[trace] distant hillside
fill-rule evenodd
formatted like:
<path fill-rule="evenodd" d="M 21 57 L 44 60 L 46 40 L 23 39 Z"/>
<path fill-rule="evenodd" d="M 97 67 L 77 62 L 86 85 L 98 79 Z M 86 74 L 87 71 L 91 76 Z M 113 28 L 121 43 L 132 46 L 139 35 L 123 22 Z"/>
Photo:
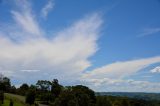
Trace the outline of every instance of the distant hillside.
<path fill-rule="evenodd" d="M 136 92 L 97 92 L 96 95 L 101 96 L 107 95 L 108 96 L 117 96 L 126 97 L 139 99 L 148 100 L 156 100 L 160 101 L 160 93 L 146 93 L 140 92 L 142 93 Z"/>

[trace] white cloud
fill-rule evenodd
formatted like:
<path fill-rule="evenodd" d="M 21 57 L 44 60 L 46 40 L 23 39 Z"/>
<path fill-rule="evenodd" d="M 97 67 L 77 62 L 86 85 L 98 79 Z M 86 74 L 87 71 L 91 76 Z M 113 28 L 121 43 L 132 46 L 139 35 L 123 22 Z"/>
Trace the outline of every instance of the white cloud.
<path fill-rule="evenodd" d="M 159 82 L 155 82 L 143 81 L 128 79 L 130 80 L 116 79 L 105 78 L 101 79 L 88 79 L 84 81 L 81 82 L 92 88 L 96 91 L 103 92 L 103 91 L 106 92 L 104 91 L 111 92 L 118 92 L 116 91 L 123 92 L 160 92 L 160 84 Z"/>
<path fill-rule="evenodd" d="M 91 65 L 90 61 L 87 59 L 90 57 L 97 51 L 97 45 L 96 41 L 98 38 L 100 28 L 102 21 L 101 16 L 97 13 L 91 14 L 81 19 L 74 23 L 70 26 L 56 33 L 51 34 L 49 39 L 45 37 L 46 32 L 41 30 L 41 28 L 37 22 L 31 11 L 30 5 L 25 5 L 25 9 L 20 9 L 24 11 L 21 11 L 12 10 L 12 14 L 14 18 L 16 24 L 11 24 L 9 28 L 2 29 L 0 34 L 0 72 L 6 75 L 11 76 L 15 78 L 21 79 L 28 80 L 29 76 L 34 76 L 34 77 L 29 80 L 39 79 L 51 79 L 56 78 L 65 80 L 69 79 L 80 78 L 83 71 Z M 34 69 L 35 70 L 41 70 L 33 73 L 28 72 Z M 15 35 L 18 36 L 13 39 Z M 25 69 L 26 71 L 21 71 Z M 22 8 L 24 7 L 19 6 Z"/>
<path fill-rule="evenodd" d="M 37 72 L 41 70 L 37 70 L 29 69 L 31 70 L 26 69 L 28 70 L 21 70 L 19 71 L 26 72 Z"/>
<path fill-rule="evenodd" d="M 53 0 L 48 0 L 48 3 L 42 8 L 41 13 L 42 17 L 45 18 L 46 18 L 49 12 L 53 9 L 55 4 L 54 4 Z"/>
<path fill-rule="evenodd" d="M 32 82 L 39 79 L 50 79 L 57 78 L 61 81 L 65 81 L 65 83 L 73 81 L 79 81 L 86 84 L 95 90 L 102 90 L 106 91 L 110 89 L 111 90 L 124 91 L 131 90 L 132 91 L 141 90 L 143 86 L 147 87 L 143 90 L 154 91 L 152 90 L 158 91 L 159 83 L 153 83 L 145 81 L 124 80 L 123 78 L 131 75 L 152 64 L 160 62 L 160 57 L 153 57 L 149 58 L 126 61 L 117 62 L 109 64 L 105 66 L 84 73 L 84 69 L 85 70 L 93 64 L 89 61 L 89 57 L 93 56 L 98 49 L 97 42 L 101 28 L 101 25 L 103 22 L 101 15 L 97 13 L 90 14 L 67 27 L 60 31 L 52 34 L 49 34 L 50 38 L 45 38 L 48 31 L 42 30 L 42 29 L 33 13 L 31 6 L 26 0 L 16 0 L 16 3 L 19 8 L 19 11 L 13 10 L 11 11 L 15 24 L 9 23 L 10 27 L 2 27 L 0 30 L 0 72 L 15 79 L 27 82 Z M 49 10 L 44 10 L 46 11 L 46 15 L 48 14 Z M 23 1 L 24 6 L 20 5 Z"/>
<path fill-rule="evenodd" d="M 158 66 L 153 69 L 149 71 L 152 73 L 160 73 L 160 66 Z"/>
<path fill-rule="evenodd" d="M 138 36 L 147 36 L 155 34 L 159 32 L 160 32 L 160 28 L 147 28 L 143 30 L 143 32 Z"/>
<path fill-rule="evenodd" d="M 160 61 L 160 57 L 158 56 L 159 57 L 154 57 L 142 59 L 131 60 L 129 61 L 124 61 L 112 63 L 107 65 L 93 70 L 86 73 L 83 77 L 86 78 L 107 78 L 105 77 L 110 78 L 124 78 L 129 76 L 137 72 L 137 71 L 141 71 L 140 70 L 145 68 L 152 64 L 157 63 L 159 63 Z"/>
<path fill-rule="evenodd" d="M 18 24 L 20 28 L 21 27 L 26 33 L 31 34 L 36 36 L 40 36 L 41 34 L 41 30 L 37 24 L 37 23 L 34 19 L 32 15 L 29 13 L 27 13 L 23 12 L 25 13 L 21 13 L 14 11 L 12 11 L 13 16 L 17 24 L 17 26 Z"/>
<path fill-rule="evenodd" d="M 32 37 L 32 39 L 34 35 L 34 37 L 38 37 L 42 35 L 42 30 L 38 24 L 37 20 L 36 22 L 36 18 L 33 14 L 32 7 L 31 9 L 31 5 L 28 1 L 27 3 L 27 0 L 15 0 L 15 2 L 18 8 L 19 6 L 19 9 L 17 10 L 13 10 L 11 11 L 13 19 L 14 19 L 16 23 L 15 22 L 14 28 L 12 25 L 13 29 L 12 27 L 13 31 L 11 32 L 13 33 L 18 37 L 19 37 L 23 35 L 23 37 L 27 37 L 25 36 L 26 34 L 28 38 L 29 37 L 33 36 Z M 23 3 L 23 7 L 22 5 Z"/>
<path fill-rule="evenodd" d="M 116 91 L 127 92 L 160 92 L 159 86 L 160 88 L 160 83 L 158 82 L 141 81 L 129 80 L 128 79 L 130 76 L 147 67 L 151 65 L 156 63 L 160 63 L 160 57 L 158 56 L 156 57 L 155 57 L 140 59 L 126 61 L 123 61 L 112 63 L 90 71 L 88 71 L 82 75 L 81 81 L 82 83 L 87 85 L 97 91 Z"/>

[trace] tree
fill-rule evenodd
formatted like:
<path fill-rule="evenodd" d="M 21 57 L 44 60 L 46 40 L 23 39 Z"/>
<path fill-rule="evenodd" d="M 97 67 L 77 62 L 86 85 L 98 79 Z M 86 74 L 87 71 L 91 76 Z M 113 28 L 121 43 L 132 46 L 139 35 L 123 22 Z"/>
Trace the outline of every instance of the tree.
<path fill-rule="evenodd" d="M 112 106 L 111 102 L 112 101 L 108 100 L 107 96 L 97 96 L 96 106 Z M 126 106 L 125 104 L 124 106 Z"/>
<path fill-rule="evenodd" d="M 73 91 L 67 90 L 66 90 L 62 92 L 61 93 L 57 99 L 56 97 L 56 99 L 53 106 L 79 106 L 77 100 L 77 99 L 73 93 L 71 92 Z"/>
<path fill-rule="evenodd" d="M 8 92 L 11 86 L 10 79 L 6 77 L 4 77 L 1 73 L 0 75 L 0 90 Z"/>
<path fill-rule="evenodd" d="M 0 104 L 3 104 L 4 100 L 4 92 L 2 91 L 0 91 L 0 99 L 1 103 Z"/>
<path fill-rule="evenodd" d="M 54 79 L 51 83 L 51 93 L 55 95 L 55 97 L 59 97 L 58 96 L 60 93 L 62 89 L 62 86 L 59 84 L 57 79 Z"/>
<path fill-rule="evenodd" d="M 30 104 L 30 105 L 34 104 L 35 98 L 35 91 L 31 89 L 32 90 L 29 90 L 26 96 L 26 103 Z"/>
<path fill-rule="evenodd" d="M 77 86 L 69 87 L 68 88 L 70 89 L 65 89 L 65 90 L 61 92 L 57 99 L 55 100 L 54 105 L 55 106 L 93 106 L 95 105 L 95 101 L 96 99 L 93 91 L 87 87 L 86 86 L 78 85 Z"/>
<path fill-rule="evenodd" d="M 5 86 L 5 91 L 7 91 L 8 92 L 11 86 L 11 83 L 9 78 L 5 77 L 3 78 L 3 82 Z"/>
<path fill-rule="evenodd" d="M 9 106 L 13 106 L 14 103 L 12 99 L 11 98 Z"/>
<path fill-rule="evenodd" d="M 16 87 L 15 86 L 11 86 L 9 92 L 12 93 L 16 93 Z"/>
<path fill-rule="evenodd" d="M 51 90 L 50 89 L 51 82 L 46 80 L 38 80 L 36 84 L 39 90 L 43 91 L 43 92 Z"/>
<path fill-rule="evenodd" d="M 75 91 L 77 94 L 81 92 L 82 94 L 86 94 L 89 98 L 90 102 L 91 103 L 95 104 L 96 102 L 96 97 L 94 91 L 85 86 L 81 85 L 77 85 L 72 88 L 74 93 Z"/>
<path fill-rule="evenodd" d="M 49 92 L 44 92 L 40 94 L 39 97 L 40 101 L 43 101 L 43 104 L 47 104 L 48 106 L 49 102 L 49 101 L 53 101 L 54 99 L 54 95 L 53 95 Z"/>
<path fill-rule="evenodd" d="M 36 90 L 37 88 L 35 85 L 31 84 L 29 88 L 30 89 Z"/>
<path fill-rule="evenodd" d="M 26 94 L 29 89 L 29 88 L 28 84 L 24 83 L 18 88 L 17 93 L 21 95 L 26 95 Z"/>
<path fill-rule="evenodd" d="M 129 106 L 129 105 L 128 101 L 130 100 L 124 99 L 123 99 L 121 103 L 122 105 L 123 106 Z"/>
<path fill-rule="evenodd" d="M 20 89 L 24 90 L 28 90 L 29 88 L 28 84 L 25 83 L 21 85 L 20 88 Z"/>

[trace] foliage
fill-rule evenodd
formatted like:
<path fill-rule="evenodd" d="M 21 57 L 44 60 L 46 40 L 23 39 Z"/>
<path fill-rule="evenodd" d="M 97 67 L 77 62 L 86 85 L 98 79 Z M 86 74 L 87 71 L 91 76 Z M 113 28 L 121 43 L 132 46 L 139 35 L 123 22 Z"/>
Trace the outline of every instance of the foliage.
<path fill-rule="evenodd" d="M 4 92 L 2 91 L 0 91 L 0 104 L 3 104 L 4 100 Z"/>
<path fill-rule="evenodd" d="M 50 89 L 50 85 L 51 85 L 50 81 L 44 80 L 38 80 L 36 84 L 38 89 L 45 92 L 45 91 L 49 91 Z"/>
<path fill-rule="evenodd" d="M 116 96 L 125 97 L 134 98 L 146 100 L 156 100 L 160 101 L 160 93 L 151 93 L 137 92 L 97 92 L 96 95 L 99 96 L 97 95 L 102 96 L 106 95 L 107 97 L 107 95 L 110 96 Z"/>
<path fill-rule="evenodd" d="M 11 105 L 12 106 L 12 102 L 14 102 L 14 106 L 25 106 L 25 102 L 31 105 L 32 104 L 36 103 L 38 106 L 38 103 L 48 104 L 50 106 L 160 106 L 160 100 L 159 98 L 160 94 L 146 93 L 100 93 L 96 93 L 97 96 L 95 96 L 95 92 L 89 88 L 85 86 L 81 85 L 71 86 L 62 87 L 64 86 L 60 85 L 57 79 L 53 79 L 52 81 L 44 80 L 38 80 L 36 84 L 37 85 L 29 85 L 25 83 L 23 84 L 18 88 L 14 87 L 16 86 L 11 86 L 10 80 L 9 78 L 0 76 L 0 100 L 3 102 L 4 99 L 4 104 L 1 106 L 10 106 L 9 105 L 9 100 L 12 99 L 13 101 L 10 101 Z M 4 92 L 8 92 L 10 93 L 5 93 L 5 101 L 4 98 Z M 18 95 L 10 94 L 11 93 L 19 94 Z M 18 96 L 21 95 L 25 95 L 26 97 L 25 99 L 24 96 Z M 6 101 L 7 101 L 7 105 L 6 105 Z M 1 105 L 1 101 L 0 104 Z"/>
<path fill-rule="evenodd" d="M 29 89 L 29 88 L 28 84 L 25 83 L 21 85 L 17 90 L 17 94 L 22 95 L 22 96 L 26 95 L 26 94 Z"/>
<path fill-rule="evenodd" d="M 54 79 L 51 83 L 51 93 L 55 95 L 55 97 L 59 97 L 58 96 L 60 93 L 62 89 L 62 86 L 59 84 L 57 79 Z"/>
<path fill-rule="evenodd" d="M 5 77 L 2 75 L 0 75 L 0 89 L 1 91 L 5 91 L 8 92 L 11 86 L 11 83 L 9 78 Z"/>
<path fill-rule="evenodd" d="M 160 100 L 159 102 L 157 101 L 149 101 L 138 99 L 130 98 L 126 97 L 112 96 L 97 96 L 97 101 L 96 106 L 160 106 Z"/>
<path fill-rule="evenodd" d="M 35 91 L 33 90 L 29 90 L 26 96 L 26 103 L 27 103 L 31 105 L 32 104 L 34 104 L 35 98 Z"/>
<path fill-rule="evenodd" d="M 12 99 L 10 101 L 10 105 L 8 106 L 13 106 L 14 103 Z"/>
<path fill-rule="evenodd" d="M 68 89 L 65 89 L 64 91 L 60 93 L 59 97 L 55 100 L 54 105 L 55 106 L 93 106 L 96 100 L 96 98 L 93 91 L 91 90 L 87 87 L 80 85 L 76 85 L 78 86 L 74 86 Z"/>

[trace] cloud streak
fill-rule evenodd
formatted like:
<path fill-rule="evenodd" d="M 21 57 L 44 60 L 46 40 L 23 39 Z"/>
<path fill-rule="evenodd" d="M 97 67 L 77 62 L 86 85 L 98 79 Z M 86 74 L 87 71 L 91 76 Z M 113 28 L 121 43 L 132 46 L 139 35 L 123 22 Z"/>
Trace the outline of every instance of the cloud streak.
<path fill-rule="evenodd" d="M 42 8 L 41 13 L 42 17 L 45 18 L 46 18 L 49 12 L 53 9 L 55 5 L 53 0 L 48 0 L 48 3 Z"/>
<path fill-rule="evenodd" d="M 11 14 L 14 21 L 14 23 L 5 23 L 11 27 L 2 27 L 0 30 L 0 72 L 15 79 L 18 79 L 26 82 L 35 81 L 39 79 L 50 79 L 57 78 L 61 81 L 72 83 L 70 84 L 76 83 L 85 84 L 95 90 L 109 91 L 110 90 L 121 91 L 125 91 L 133 89 L 132 91 L 136 91 L 146 87 L 147 88 L 142 90 L 154 91 L 152 90 L 159 91 L 160 83 L 153 83 L 145 81 L 125 80 L 124 79 L 129 76 L 155 63 L 160 63 L 160 56 L 133 60 L 115 62 L 86 72 L 83 71 L 92 66 L 92 62 L 88 59 L 93 56 L 99 48 L 98 49 L 97 41 L 99 37 L 101 29 L 101 25 L 103 24 L 103 20 L 101 14 L 97 13 L 89 14 L 82 18 L 76 21 L 69 26 L 62 29 L 62 30 L 55 33 L 48 34 L 47 31 L 42 28 L 33 14 L 34 12 L 32 9 L 31 4 L 26 0 L 16 0 L 16 7 L 18 7 L 18 10 L 11 10 Z M 54 5 L 52 0 L 49 0 L 48 3 L 42 10 L 43 17 L 47 17 L 48 13 L 50 12 Z M 35 76 L 31 79 L 30 76 Z M 45 36 L 49 36 L 49 39 Z M 119 85 L 119 90 L 117 88 Z M 20 4 L 24 4 L 23 6 Z M 145 86 L 149 86 L 148 88 Z"/>
<path fill-rule="evenodd" d="M 159 57 L 154 57 L 142 59 L 131 60 L 127 61 L 122 61 L 109 64 L 93 70 L 88 72 L 84 75 L 84 78 L 117 78 L 119 79 L 127 77 L 134 74 L 139 71 L 151 65 L 156 63 L 160 63 L 160 57 L 158 56 Z"/>
<path fill-rule="evenodd" d="M 160 28 L 147 28 L 143 30 L 143 32 L 138 36 L 143 36 L 141 37 L 145 36 L 149 36 L 160 32 Z"/>
<path fill-rule="evenodd" d="M 137 80 L 129 79 L 131 75 L 133 75 L 145 68 L 146 68 L 151 65 L 156 63 L 160 63 L 160 57 L 158 56 L 156 57 L 132 60 L 115 62 L 95 69 L 87 72 L 83 74 L 81 79 L 81 83 L 85 84 L 97 91 L 109 91 L 114 92 L 112 91 L 118 92 L 116 91 L 123 92 L 160 92 L 159 87 L 160 87 L 160 83 L 158 82 L 153 82 Z M 158 72 L 157 71 L 157 68 L 156 67 L 156 71 L 153 68 L 154 72 Z"/>

